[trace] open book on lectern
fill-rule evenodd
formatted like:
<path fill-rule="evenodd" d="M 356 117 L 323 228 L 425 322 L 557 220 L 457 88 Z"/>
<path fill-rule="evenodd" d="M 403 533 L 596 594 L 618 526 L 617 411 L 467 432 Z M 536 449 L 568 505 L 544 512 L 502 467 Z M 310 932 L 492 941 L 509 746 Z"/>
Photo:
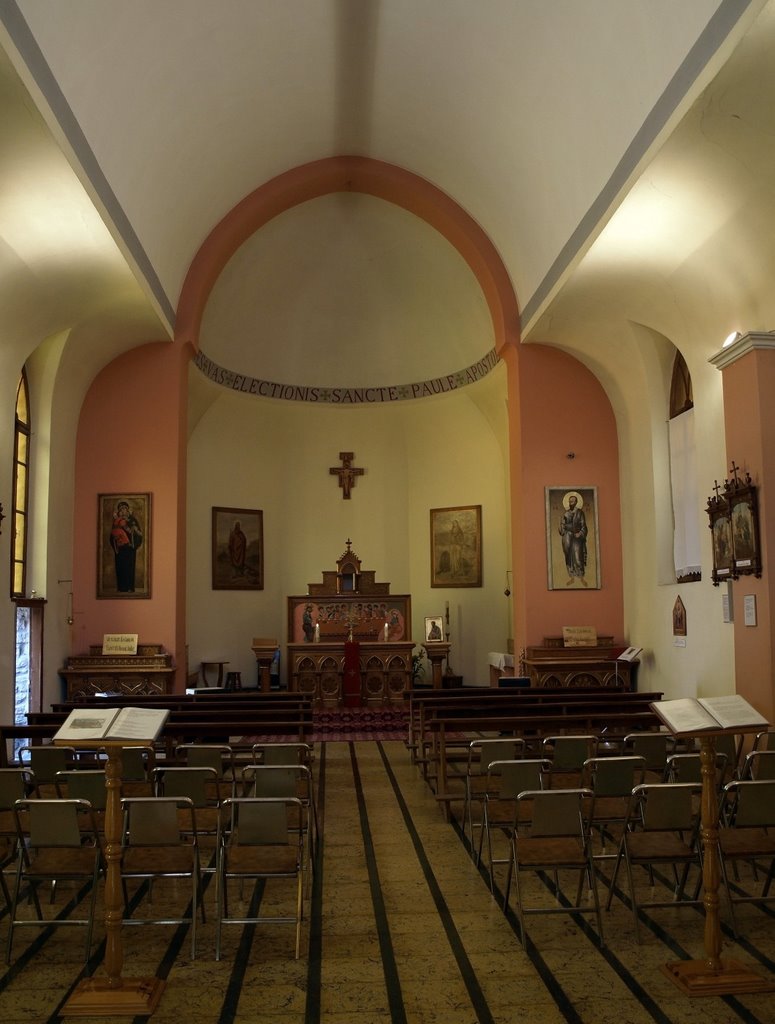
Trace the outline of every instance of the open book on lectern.
<path fill-rule="evenodd" d="M 168 709 L 126 707 L 122 708 L 81 708 L 73 710 L 55 735 L 54 740 L 64 740 L 75 743 L 80 740 L 93 740 L 100 739 L 109 740 L 150 741 L 155 740 L 161 731 L 170 713 Z"/>
<path fill-rule="evenodd" d="M 643 651 L 643 647 L 630 646 L 620 653 L 616 660 L 619 661 L 634 662 Z"/>
<path fill-rule="evenodd" d="M 650 705 L 671 731 L 677 734 L 684 733 L 696 733 L 738 729 L 751 731 L 755 728 L 767 729 L 770 724 L 749 702 L 738 695 L 704 698 L 687 698 L 655 702 Z"/>

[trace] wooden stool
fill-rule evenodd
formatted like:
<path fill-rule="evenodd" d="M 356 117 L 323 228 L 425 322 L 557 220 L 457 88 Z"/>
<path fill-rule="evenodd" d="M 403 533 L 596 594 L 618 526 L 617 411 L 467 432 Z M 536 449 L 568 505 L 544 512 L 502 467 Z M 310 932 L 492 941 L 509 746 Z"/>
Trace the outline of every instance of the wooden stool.
<path fill-rule="evenodd" d="M 241 673 L 238 671 L 235 671 L 226 673 L 225 687 L 227 691 L 238 690 L 242 690 L 241 679 Z"/>

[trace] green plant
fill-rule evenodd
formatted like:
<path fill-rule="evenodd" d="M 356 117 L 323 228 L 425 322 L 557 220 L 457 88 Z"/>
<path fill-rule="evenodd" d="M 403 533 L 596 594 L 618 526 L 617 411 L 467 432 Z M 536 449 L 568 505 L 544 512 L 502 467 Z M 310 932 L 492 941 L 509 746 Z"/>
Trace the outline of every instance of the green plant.
<path fill-rule="evenodd" d="M 412 682 L 413 684 L 424 677 L 425 673 L 425 653 L 423 649 L 421 649 L 412 655 Z"/>

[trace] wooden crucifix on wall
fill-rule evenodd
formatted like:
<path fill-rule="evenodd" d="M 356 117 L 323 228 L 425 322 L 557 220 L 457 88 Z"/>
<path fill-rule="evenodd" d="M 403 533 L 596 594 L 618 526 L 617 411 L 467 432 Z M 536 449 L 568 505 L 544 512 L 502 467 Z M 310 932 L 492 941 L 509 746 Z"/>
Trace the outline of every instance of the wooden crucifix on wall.
<path fill-rule="evenodd" d="M 354 456 L 354 452 L 340 452 L 339 457 L 342 461 L 343 465 L 340 467 L 331 467 L 328 472 L 332 475 L 338 475 L 339 479 L 339 484 L 343 493 L 343 499 L 351 499 L 351 488 L 355 486 L 356 477 L 364 474 L 364 469 L 353 467 L 352 462 Z"/>

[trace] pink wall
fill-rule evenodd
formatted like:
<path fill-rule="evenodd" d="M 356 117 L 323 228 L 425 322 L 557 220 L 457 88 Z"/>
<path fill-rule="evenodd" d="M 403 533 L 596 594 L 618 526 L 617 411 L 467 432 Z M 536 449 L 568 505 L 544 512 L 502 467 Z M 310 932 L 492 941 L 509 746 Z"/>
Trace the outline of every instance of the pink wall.
<path fill-rule="evenodd" d="M 85 399 L 80 416 L 76 451 L 73 580 L 74 606 L 73 653 L 84 653 L 90 644 L 99 644 L 105 632 L 137 632 L 141 642 L 160 643 L 173 654 L 179 669 L 177 683 L 181 687 L 185 670 L 185 465 L 188 349 L 163 341 L 134 349 L 113 361 L 95 379 Z M 96 599 L 98 493 L 150 492 L 152 496 L 151 565 L 151 599 Z"/>
<path fill-rule="evenodd" d="M 538 345 L 525 345 L 520 348 L 519 379 L 508 361 L 510 419 L 518 418 L 520 427 L 513 425 L 511 441 L 520 443 L 520 462 L 512 461 L 512 513 L 520 528 L 514 532 L 515 638 L 520 647 L 542 643 L 543 636 L 559 636 L 564 625 L 594 625 L 599 635 L 610 635 L 623 643 L 622 539 L 621 534 L 617 431 L 613 412 L 604 390 L 592 373 L 570 356 L 558 350 Z M 548 590 L 544 490 L 548 486 L 597 486 L 600 540 L 601 590 Z M 576 454 L 572 461 L 566 457 L 569 451 Z"/>
<path fill-rule="evenodd" d="M 723 384 L 726 448 L 729 460 L 749 473 L 758 489 L 761 551 L 764 570 L 761 580 L 749 575 L 733 582 L 736 690 L 771 721 L 775 720 L 775 687 L 773 672 L 775 668 L 775 637 L 772 625 L 772 610 L 775 605 L 775 579 L 768 554 L 775 551 L 775 482 L 775 406 L 772 397 L 775 393 L 775 352 L 768 349 L 754 349 L 723 369 Z M 756 627 L 744 626 L 743 597 L 754 594 L 757 606 L 757 623 Z"/>

